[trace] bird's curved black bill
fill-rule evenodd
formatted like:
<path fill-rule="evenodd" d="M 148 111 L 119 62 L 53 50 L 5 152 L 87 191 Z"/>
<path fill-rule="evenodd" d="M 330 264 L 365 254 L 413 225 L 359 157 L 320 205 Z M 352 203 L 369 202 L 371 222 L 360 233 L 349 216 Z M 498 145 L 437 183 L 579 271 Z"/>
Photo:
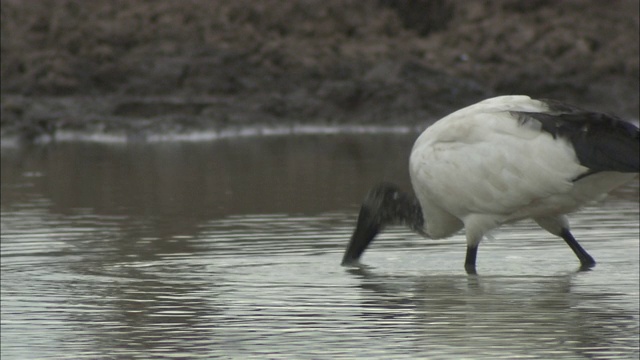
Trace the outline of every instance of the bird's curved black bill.
<path fill-rule="evenodd" d="M 380 230 L 380 225 L 373 221 L 372 218 L 366 209 L 361 209 L 358 219 L 356 228 L 345 251 L 341 265 L 350 265 L 358 262 L 360 258 L 369 245 Z"/>

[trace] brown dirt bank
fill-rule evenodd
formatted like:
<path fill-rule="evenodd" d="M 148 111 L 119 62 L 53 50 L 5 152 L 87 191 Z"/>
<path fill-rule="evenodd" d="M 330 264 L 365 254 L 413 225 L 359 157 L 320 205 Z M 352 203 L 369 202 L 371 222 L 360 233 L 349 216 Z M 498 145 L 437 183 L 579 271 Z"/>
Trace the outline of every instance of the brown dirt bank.
<path fill-rule="evenodd" d="M 584 0 L 497 0 L 475 1 L 432 0 L 367 1 L 351 0 L 262 1 L 240 0 L 143 1 L 1 0 L 1 56 L 2 136 L 18 135 L 29 140 L 61 130 L 135 134 L 138 139 L 150 133 L 185 132 L 255 124 L 422 124 L 459 107 L 493 95 L 511 93 L 553 98 L 638 119 L 639 97 L 639 12 L 637 0 L 588 1 Z"/>

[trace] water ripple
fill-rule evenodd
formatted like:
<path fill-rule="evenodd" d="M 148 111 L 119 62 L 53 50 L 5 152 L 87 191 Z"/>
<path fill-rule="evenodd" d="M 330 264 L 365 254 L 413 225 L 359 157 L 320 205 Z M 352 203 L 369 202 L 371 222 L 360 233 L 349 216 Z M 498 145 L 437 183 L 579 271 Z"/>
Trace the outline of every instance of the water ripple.
<path fill-rule="evenodd" d="M 346 191 L 331 193 L 332 199 L 324 199 L 302 186 L 298 194 L 309 194 L 304 210 L 325 200 L 323 211 L 274 211 L 282 194 L 272 195 L 258 207 L 254 198 L 258 191 L 249 194 L 243 208 L 234 208 L 240 194 L 224 204 L 220 183 L 196 183 L 198 189 L 213 189 L 204 200 L 176 189 L 194 189 L 193 178 L 183 174 L 148 185 L 149 175 L 131 192 L 131 172 L 149 161 L 146 153 L 130 168 L 112 175 L 111 160 L 102 150 L 81 161 L 73 157 L 71 168 L 56 169 L 58 161 L 45 161 L 41 167 L 17 162 L 13 177 L 3 169 L 0 255 L 2 310 L 1 353 L 2 359 L 202 358 L 391 359 L 514 359 L 638 358 L 640 276 L 638 186 L 633 184 L 614 193 L 606 202 L 569 216 L 574 234 L 599 263 L 592 271 L 579 272 L 577 259 L 563 241 L 526 222 L 506 226 L 481 243 L 478 255 L 478 277 L 464 274 L 465 239 L 462 233 L 445 240 L 430 241 L 396 226 L 385 230 L 365 254 L 362 267 L 342 267 L 338 264 L 355 224 L 358 203 L 346 193 L 362 191 L 363 184 L 348 179 L 379 163 L 347 163 L 332 175 L 341 174 Z M 69 170 L 79 166 L 95 167 L 94 172 L 69 186 Z M 290 160 L 264 163 L 269 170 L 279 164 L 299 178 L 298 169 Z M 231 152 L 231 164 L 258 150 L 252 146 L 238 158 Z M 210 209 L 222 203 L 223 215 Z M 177 157 L 181 166 L 192 157 Z M 212 155 L 207 147 L 202 155 L 208 160 Z M 348 145 L 348 156 L 359 153 Z"/>

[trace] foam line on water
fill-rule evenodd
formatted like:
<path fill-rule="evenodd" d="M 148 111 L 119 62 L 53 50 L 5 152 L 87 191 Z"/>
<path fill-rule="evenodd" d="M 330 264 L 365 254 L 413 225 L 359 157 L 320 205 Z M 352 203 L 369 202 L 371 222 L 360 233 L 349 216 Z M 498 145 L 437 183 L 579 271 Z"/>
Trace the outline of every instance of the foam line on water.
<path fill-rule="evenodd" d="M 202 142 L 223 139 L 242 138 L 268 136 L 311 135 L 352 134 L 405 134 L 419 131 L 420 127 L 407 125 L 302 125 L 280 126 L 258 126 L 233 127 L 217 130 L 194 131 L 182 133 L 152 134 L 101 133 L 67 130 L 60 130 L 52 135 L 47 134 L 34 139 L 35 143 L 44 144 L 55 142 L 83 142 L 113 144 L 124 144 L 132 142 L 154 143 L 169 142 Z M 11 148 L 20 146 L 21 142 L 19 136 L 2 136 L 2 147 Z"/>

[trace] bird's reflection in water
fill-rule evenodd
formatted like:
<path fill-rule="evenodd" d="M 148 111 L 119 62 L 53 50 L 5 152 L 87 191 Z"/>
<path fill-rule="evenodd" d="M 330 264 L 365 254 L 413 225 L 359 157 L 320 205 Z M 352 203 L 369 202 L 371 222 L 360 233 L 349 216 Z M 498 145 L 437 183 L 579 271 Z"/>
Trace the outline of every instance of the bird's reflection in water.
<path fill-rule="evenodd" d="M 550 276 L 491 276 L 394 274 L 390 272 L 383 273 L 370 266 L 362 265 L 346 269 L 348 273 L 360 280 L 363 326 L 391 326 L 395 323 L 411 324 L 412 333 L 407 335 L 413 340 L 433 351 L 440 348 L 450 352 L 453 346 L 461 354 L 476 354 L 480 357 L 500 353 L 514 356 L 528 354 L 590 357 L 604 350 L 609 355 L 628 353 L 629 348 L 637 348 L 638 318 L 626 311 L 610 305 L 617 294 L 600 294 L 581 287 L 576 280 L 581 276 L 589 276 L 586 272 L 578 271 Z M 636 336 L 629 336 L 629 331 L 634 329 Z"/>

